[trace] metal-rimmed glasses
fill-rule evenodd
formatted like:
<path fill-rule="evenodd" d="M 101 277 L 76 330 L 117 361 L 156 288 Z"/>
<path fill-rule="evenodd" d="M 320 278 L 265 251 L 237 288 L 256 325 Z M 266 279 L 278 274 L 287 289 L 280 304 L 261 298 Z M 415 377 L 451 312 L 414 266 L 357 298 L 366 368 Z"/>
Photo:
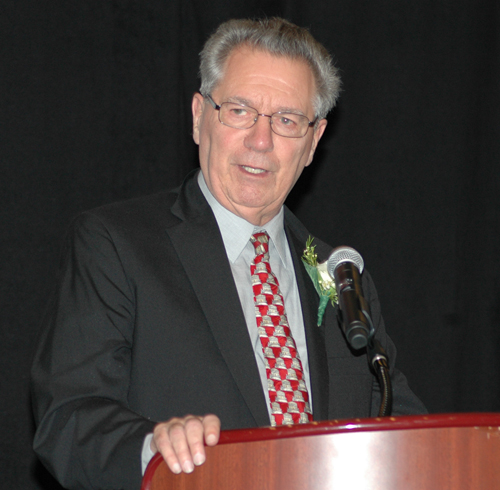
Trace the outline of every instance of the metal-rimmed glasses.
<path fill-rule="evenodd" d="M 203 95 L 210 103 L 214 109 L 218 111 L 218 119 L 222 124 L 235 129 L 249 129 L 255 125 L 259 116 L 269 118 L 271 129 L 277 135 L 289 138 L 300 138 L 305 136 L 309 128 L 315 125 L 316 119 L 312 122 L 304 115 L 288 112 L 276 112 L 270 115 L 260 113 L 254 108 L 245 105 L 232 102 L 224 102 L 219 105 L 215 103 L 210 94 Z"/>

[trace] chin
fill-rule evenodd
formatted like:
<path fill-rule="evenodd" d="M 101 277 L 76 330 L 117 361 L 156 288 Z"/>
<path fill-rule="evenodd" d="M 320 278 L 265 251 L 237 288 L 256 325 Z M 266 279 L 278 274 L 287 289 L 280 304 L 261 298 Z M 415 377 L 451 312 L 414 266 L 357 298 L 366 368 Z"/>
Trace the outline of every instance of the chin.
<path fill-rule="evenodd" d="M 268 199 L 263 198 L 263 196 L 248 192 L 246 193 L 240 193 L 234 197 L 233 202 L 239 206 L 243 206 L 251 208 L 261 208 L 266 206 L 270 203 Z"/>

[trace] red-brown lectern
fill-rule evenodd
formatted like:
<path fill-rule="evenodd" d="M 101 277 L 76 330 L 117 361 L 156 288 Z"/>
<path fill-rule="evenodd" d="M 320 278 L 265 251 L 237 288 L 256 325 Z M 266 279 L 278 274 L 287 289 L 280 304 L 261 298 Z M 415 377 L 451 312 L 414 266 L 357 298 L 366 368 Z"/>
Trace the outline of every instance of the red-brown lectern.
<path fill-rule="evenodd" d="M 455 414 L 346 420 L 315 423 L 302 426 L 223 431 L 219 445 L 207 449 L 207 461 L 191 474 L 173 475 L 160 456 L 156 455 L 150 463 L 143 480 L 141 490 L 368 490 L 500 490 L 500 414 L 484 413 L 480 414 Z"/>

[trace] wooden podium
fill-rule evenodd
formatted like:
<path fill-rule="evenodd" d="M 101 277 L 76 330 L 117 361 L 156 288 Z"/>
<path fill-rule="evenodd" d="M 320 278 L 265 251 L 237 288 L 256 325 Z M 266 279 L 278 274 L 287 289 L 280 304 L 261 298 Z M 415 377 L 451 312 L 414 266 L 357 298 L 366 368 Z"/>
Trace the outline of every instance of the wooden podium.
<path fill-rule="evenodd" d="M 158 454 L 151 461 L 144 476 L 141 490 L 382 490 L 491 490 L 500 489 L 500 414 L 486 413 L 473 413 L 346 420 L 308 424 L 301 426 L 222 431 L 219 445 L 207 449 L 207 460 L 191 474 L 173 475 Z"/>

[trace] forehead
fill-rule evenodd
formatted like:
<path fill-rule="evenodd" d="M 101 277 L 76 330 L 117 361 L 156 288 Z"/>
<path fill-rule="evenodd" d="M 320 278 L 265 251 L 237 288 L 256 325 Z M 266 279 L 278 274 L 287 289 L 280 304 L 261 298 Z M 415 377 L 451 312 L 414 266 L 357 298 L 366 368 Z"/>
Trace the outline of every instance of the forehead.
<path fill-rule="evenodd" d="M 315 93 L 315 81 L 313 73 L 306 61 L 302 59 L 296 59 L 275 55 L 268 52 L 244 46 L 234 49 L 227 59 L 224 68 L 222 77 L 213 92 L 226 100 L 230 98 L 243 99 L 250 103 L 276 107 L 293 108 L 307 113 L 312 112 L 313 100 Z M 259 110 L 265 108 L 259 106 Z"/>

